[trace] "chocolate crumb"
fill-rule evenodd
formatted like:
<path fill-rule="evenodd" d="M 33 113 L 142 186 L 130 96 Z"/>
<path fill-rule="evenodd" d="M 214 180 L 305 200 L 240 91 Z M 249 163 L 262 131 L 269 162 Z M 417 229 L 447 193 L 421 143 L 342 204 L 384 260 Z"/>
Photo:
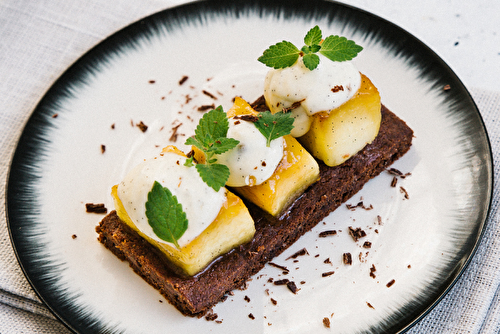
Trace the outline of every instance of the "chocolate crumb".
<path fill-rule="evenodd" d="M 75 235 L 74 233 L 72 236 L 72 239 L 76 239 L 77 237 L 76 233 Z"/>
<path fill-rule="evenodd" d="M 290 281 L 286 284 L 288 288 L 292 293 L 296 294 L 298 291 L 299 290 L 296 285 L 295 282 L 291 281 Z"/>
<path fill-rule="evenodd" d="M 255 320 L 255 317 L 251 312 L 248 316 L 250 319 Z"/>
<path fill-rule="evenodd" d="M 363 245 L 363 248 L 371 248 L 372 243 L 368 241 L 365 241 Z"/>
<path fill-rule="evenodd" d="M 217 97 L 209 92 L 205 90 L 203 90 L 202 93 L 206 95 L 215 100 L 217 100 Z"/>
<path fill-rule="evenodd" d="M 395 280 L 393 279 L 386 284 L 387 288 L 391 287 L 395 282 Z"/>
<path fill-rule="evenodd" d="M 179 80 L 178 84 L 181 85 L 185 83 L 187 81 L 189 77 L 185 75 L 186 76 L 184 76 Z"/>
<path fill-rule="evenodd" d="M 149 127 L 142 122 L 144 121 L 140 121 L 140 123 L 137 123 L 136 126 L 139 127 L 139 128 L 142 132 L 146 132 L 148 128 Z"/>
<path fill-rule="evenodd" d="M 277 301 L 275 299 L 271 298 L 270 299 L 270 300 L 273 305 L 277 305 Z"/>
<path fill-rule="evenodd" d="M 115 124 L 114 122 L 111 126 L 111 129 L 115 129 Z"/>
<path fill-rule="evenodd" d="M 368 302 L 366 302 L 367 306 L 373 309 L 375 308 Z"/>
<path fill-rule="evenodd" d="M 330 321 L 328 317 L 324 317 L 326 318 L 323 318 L 323 323 L 326 328 L 330 328 Z"/>
<path fill-rule="evenodd" d="M 160 303 L 163 303 L 163 300 L 159 300 Z"/>
<path fill-rule="evenodd" d="M 208 313 L 205 317 L 206 320 L 209 321 L 213 321 L 217 319 L 218 317 L 219 316 L 215 313 L 213 313 L 212 311 Z"/>
<path fill-rule="evenodd" d="M 220 302 L 223 302 L 227 300 L 228 299 L 228 295 L 223 295 L 223 296 L 220 300 Z"/>
<path fill-rule="evenodd" d="M 306 248 L 304 248 L 300 250 L 295 253 L 286 259 L 285 260 L 285 261 L 291 259 L 295 259 L 300 256 L 306 255 L 310 255 L 309 254 Z"/>
<path fill-rule="evenodd" d="M 106 146 L 102 144 L 101 145 L 101 153 L 104 154 L 106 150 Z"/>
<path fill-rule="evenodd" d="M 87 203 L 85 204 L 86 208 L 86 212 L 91 213 L 107 213 L 107 209 L 103 203 L 95 204 L 91 203 Z"/>
<path fill-rule="evenodd" d="M 58 117 L 58 113 L 56 113 L 52 115 L 52 118 L 57 118 Z"/>
<path fill-rule="evenodd" d="M 324 238 L 328 236 L 332 236 L 337 234 L 337 231 L 335 230 L 326 230 L 328 231 L 324 231 L 319 233 L 319 237 Z"/>
<path fill-rule="evenodd" d="M 250 298 L 249 297 L 245 295 L 244 299 L 246 302 L 250 302 Z"/>
<path fill-rule="evenodd" d="M 328 271 L 330 272 L 326 272 L 322 273 L 322 277 L 327 277 L 332 275 L 336 272 L 332 271 Z"/>
<path fill-rule="evenodd" d="M 343 263 L 347 265 L 352 265 L 352 257 L 350 253 L 344 253 L 343 256 Z"/>
<path fill-rule="evenodd" d="M 272 283 L 274 280 L 272 277 L 267 280 L 268 283 Z"/>
<path fill-rule="evenodd" d="M 409 269 L 411 269 L 411 265 L 410 264 L 406 267 Z"/>
<path fill-rule="evenodd" d="M 362 238 L 366 236 L 366 232 L 359 227 L 355 229 L 350 226 L 349 227 L 349 232 L 348 232 L 354 240 L 355 241 L 357 242 L 360 238 Z"/>
<path fill-rule="evenodd" d="M 444 90 L 446 91 L 451 89 L 451 86 L 448 84 L 444 86 L 443 89 Z"/>

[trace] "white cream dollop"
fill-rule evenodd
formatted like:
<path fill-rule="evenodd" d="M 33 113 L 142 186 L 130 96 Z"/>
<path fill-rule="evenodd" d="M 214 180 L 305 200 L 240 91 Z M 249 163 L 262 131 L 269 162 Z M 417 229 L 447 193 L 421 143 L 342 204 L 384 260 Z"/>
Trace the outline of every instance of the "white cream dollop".
<path fill-rule="evenodd" d="M 171 152 L 167 152 L 156 158 L 146 160 L 132 169 L 118 186 L 118 195 L 127 213 L 133 222 L 140 231 L 156 241 L 166 243 L 156 235 L 148 222 L 145 205 L 148 194 L 151 190 L 155 181 L 159 182 L 162 186 L 168 188 L 182 206 L 188 220 L 188 228 L 178 241 L 182 248 L 194 239 L 214 221 L 226 199 L 226 189 L 222 188 L 217 192 L 210 187 L 203 181 L 194 167 L 183 166 L 186 158 Z"/>
<path fill-rule="evenodd" d="M 271 69 L 266 76 L 264 86 L 264 96 L 272 112 L 276 112 L 290 107 L 295 103 L 300 103 L 300 107 L 293 109 L 291 116 L 295 118 L 292 136 L 299 137 L 308 131 L 311 123 L 310 116 L 319 112 L 329 112 L 351 99 L 360 87 L 361 83 L 361 75 L 351 61 L 337 62 L 332 61 L 319 53 L 320 62 L 317 68 L 313 70 L 306 69 L 301 57 L 293 66 L 282 69 Z"/>
<path fill-rule="evenodd" d="M 252 122 L 230 118 L 227 137 L 236 139 L 241 142 L 233 149 L 217 156 L 217 162 L 226 165 L 230 170 L 230 176 L 226 184 L 227 186 L 238 187 L 249 185 L 258 185 L 264 182 L 271 176 L 282 159 L 284 150 L 283 137 L 272 140 L 269 147 L 266 146 L 267 142 L 265 137 L 260 132 Z"/>

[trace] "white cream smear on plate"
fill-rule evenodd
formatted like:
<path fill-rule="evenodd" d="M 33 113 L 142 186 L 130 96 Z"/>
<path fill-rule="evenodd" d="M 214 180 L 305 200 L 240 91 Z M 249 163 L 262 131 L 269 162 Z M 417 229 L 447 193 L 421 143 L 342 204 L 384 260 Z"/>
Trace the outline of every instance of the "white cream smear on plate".
<path fill-rule="evenodd" d="M 351 61 L 335 62 L 318 53 L 320 60 L 318 67 L 313 70 L 306 69 L 301 57 L 293 66 L 282 69 L 271 69 L 266 75 L 264 87 L 264 96 L 272 112 L 277 112 L 290 107 L 295 103 L 300 103 L 300 107 L 295 108 L 291 112 L 294 119 L 294 128 L 291 134 L 296 138 L 308 132 L 311 122 L 310 116 L 320 112 L 328 112 L 342 105 L 354 96 L 361 84 L 361 75 Z"/>
<path fill-rule="evenodd" d="M 235 187 L 239 187 L 249 185 L 258 185 L 264 182 L 271 177 L 283 156 L 283 137 L 272 140 L 268 148 L 266 139 L 252 122 L 230 118 L 229 121 L 229 129 L 227 135 L 228 138 L 234 138 L 240 142 L 235 148 L 222 154 L 217 156 L 217 162 L 226 165 L 230 170 L 230 175 L 226 185 Z"/>
<path fill-rule="evenodd" d="M 145 204 L 155 181 L 159 182 L 162 186 L 168 188 L 182 206 L 188 220 L 188 228 L 178 241 L 179 246 L 183 247 L 193 240 L 214 221 L 226 199 L 226 189 L 222 188 L 217 192 L 206 184 L 200 177 L 196 168 L 183 166 L 187 158 L 174 153 L 166 152 L 161 156 L 146 160 L 132 169 L 118 186 L 118 195 L 126 211 L 131 219 L 139 230 L 154 240 L 165 243 L 166 242 L 158 237 L 154 232 L 148 221 Z"/>

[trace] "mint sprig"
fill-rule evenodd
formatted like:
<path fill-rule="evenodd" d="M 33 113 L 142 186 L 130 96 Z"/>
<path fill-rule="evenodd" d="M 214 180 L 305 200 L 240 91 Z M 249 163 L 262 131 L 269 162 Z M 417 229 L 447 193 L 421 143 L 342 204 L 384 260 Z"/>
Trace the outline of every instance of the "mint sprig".
<path fill-rule="evenodd" d="M 294 120 L 289 113 L 280 112 L 273 114 L 270 111 L 260 112 L 259 114 L 255 123 L 254 123 L 258 130 L 263 134 L 266 139 L 266 144 L 268 148 L 272 140 L 276 139 L 285 135 L 288 135 L 294 127 L 293 124 Z"/>
<path fill-rule="evenodd" d="M 216 163 L 215 155 L 224 153 L 235 147 L 239 144 L 238 140 L 231 138 L 227 138 L 227 132 L 229 128 L 229 124 L 227 116 L 221 105 L 205 114 L 201 119 L 195 130 L 195 136 L 187 139 L 184 145 L 191 145 L 196 147 L 205 154 L 206 164 L 196 164 L 196 168 L 200 176 L 205 183 L 216 191 L 223 187 L 229 178 L 230 172 L 229 168 L 225 165 Z M 186 159 L 185 166 L 193 166 L 193 157 Z"/>
<path fill-rule="evenodd" d="M 298 59 L 301 55 L 304 64 L 309 70 L 313 70 L 318 66 L 320 59 L 317 54 L 318 52 L 331 60 L 340 62 L 350 60 L 356 57 L 358 53 L 362 51 L 362 47 L 358 45 L 353 41 L 337 35 L 331 35 L 327 37 L 322 42 L 322 33 L 319 27 L 316 26 L 309 30 L 304 38 L 305 45 L 299 50 L 295 45 L 287 41 L 283 41 L 271 46 L 264 51 L 263 55 L 257 59 L 267 66 L 277 69 L 280 69 L 292 66 Z"/>
<path fill-rule="evenodd" d="M 180 247 L 177 241 L 180 239 L 187 229 L 188 225 L 188 221 L 181 205 L 178 201 L 176 196 L 172 194 L 168 188 L 164 187 L 156 180 L 151 190 L 148 194 L 148 199 L 146 203 L 146 215 L 149 224 L 152 228 L 155 234 L 162 240 L 173 243 L 178 249 Z"/>

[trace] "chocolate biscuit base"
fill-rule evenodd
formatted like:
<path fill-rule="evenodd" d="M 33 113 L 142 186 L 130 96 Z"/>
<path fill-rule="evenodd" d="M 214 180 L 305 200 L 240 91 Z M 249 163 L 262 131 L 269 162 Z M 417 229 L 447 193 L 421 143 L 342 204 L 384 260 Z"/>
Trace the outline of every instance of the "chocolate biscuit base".
<path fill-rule="evenodd" d="M 106 216 L 96 228 L 99 235 L 98 240 L 122 260 L 127 260 L 132 268 L 150 284 L 160 291 L 170 302 L 185 315 L 201 316 L 225 296 L 226 292 L 242 286 L 248 278 L 263 268 L 265 264 L 282 252 L 334 210 L 360 190 L 367 181 L 384 171 L 387 167 L 409 150 L 414 132 L 404 122 L 383 106 L 382 111 L 382 121 L 379 134 L 373 142 L 341 165 L 334 167 L 328 167 L 320 162 L 320 180 L 307 189 L 279 218 L 272 217 L 251 204 L 247 203 L 251 214 L 255 221 L 256 231 L 254 238 L 249 243 L 242 245 L 219 257 L 204 270 L 193 277 L 187 277 L 176 273 L 165 256 L 119 219 L 115 211 Z"/>

